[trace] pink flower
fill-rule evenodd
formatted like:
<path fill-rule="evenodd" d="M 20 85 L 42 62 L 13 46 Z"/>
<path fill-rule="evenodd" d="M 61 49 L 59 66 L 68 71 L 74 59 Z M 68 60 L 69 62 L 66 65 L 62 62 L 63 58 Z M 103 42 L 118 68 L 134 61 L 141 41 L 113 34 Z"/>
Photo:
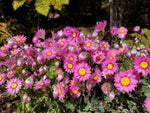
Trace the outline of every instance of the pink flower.
<path fill-rule="evenodd" d="M 91 78 L 91 83 L 94 84 L 101 82 L 101 76 L 95 72 L 95 74 L 94 72 L 90 78 Z"/>
<path fill-rule="evenodd" d="M 46 38 L 45 44 L 46 48 L 53 48 L 55 45 L 55 41 L 50 38 L 48 38 L 47 40 Z"/>
<path fill-rule="evenodd" d="M 5 81 L 5 74 L 0 74 L 0 85 L 2 85 Z"/>
<path fill-rule="evenodd" d="M 116 62 L 114 61 L 112 61 L 108 59 L 104 61 L 102 65 L 102 67 L 103 71 L 110 75 L 112 75 L 118 70 L 118 66 Z"/>
<path fill-rule="evenodd" d="M 45 80 L 41 80 L 37 82 L 36 81 L 35 88 L 36 89 L 41 89 L 47 86 L 48 84 L 49 86 L 50 80 L 51 79 L 43 79 Z"/>
<path fill-rule="evenodd" d="M 42 55 L 44 58 L 45 59 L 49 60 L 55 57 L 56 55 L 56 51 L 55 51 L 52 49 L 46 49 L 42 51 Z"/>
<path fill-rule="evenodd" d="M 66 61 L 74 62 L 74 64 L 77 60 L 77 55 L 74 53 L 73 52 L 69 52 L 65 58 Z"/>
<path fill-rule="evenodd" d="M 89 92 L 93 86 L 93 83 L 91 81 L 87 81 L 86 83 L 86 87 L 88 90 Z"/>
<path fill-rule="evenodd" d="M 147 97 L 144 102 L 144 105 L 147 111 L 150 113 L 150 97 Z"/>
<path fill-rule="evenodd" d="M 37 52 L 38 54 L 37 50 L 32 47 L 28 47 L 26 50 L 27 56 L 32 57 L 33 57 L 37 56 Z"/>
<path fill-rule="evenodd" d="M 73 73 L 75 70 L 76 64 L 74 62 L 66 61 L 64 63 L 64 67 L 65 71 L 69 73 Z"/>
<path fill-rule="evenodd" d="M 102 62 L 105 58 L 105 53 L 103 52 L 96 52 L 93 56 L 92 54 L 93 60 L 96 64 L 101 64 Z"/>
<path fill-rule="evenodd" d="M 74 43 L 78 42 L 80 38 L 79 34 L 80 36 L 80 34 L 77 28 L 71 28 L 69 33 L 68 36 L 68 41 L 70 41 Z"/>
<path fill-rule="evenodd" d="M 142 73 L 143 76 L 147 76 L 150 72 L 150 57 L 146 57 L 145 56 L 141 57 L 135 57 L 133 61 L 134 67 L 134 68 L 138 73 Z"/>
<path fill-rule="evenodd" d="M 25 37 L 22 35 L 16 35 L 18 36 L 14 36 L 13 39 L 15 44 L 19 44 L 19 45 L 25 42 L 26 41 L 26 37 Z"/>
<path fill-rule="evenodd" d="M 14 49 L 10 51 L 12 55 L 17 55 L 20 51 L 20 49 L 18 48 L 16 49 Z"/>
<path fill-rule="evenodd" d="M 101 90 L 102 90 L 104 94 L 107 94 L 111 92 L 112 91 L 112 87 L 110 83 L 105 83 L 101 86 Z"/>
<path fill-rule="evenodd" d="M 35 35 L 35 37 L 43 39 L 45 39 L 46 31 L 43 29 L 38 29 L 38 30 Z"/>
<path fill-rule="evenodd" d="M 81 83 L 82 80 L 84 82 L 86 80 L 88 80 L 91 75 L 91 67 L 86 63 L 81 63 L 77 65 L 74 73 L 74 77 L 78 79 Z"/>
<path fill-rule="evenodd" d="M 69 36 L 72 28 L 70 26 L 66 26 L 63 30 L 64 30 L 64 35 Z"/>
<path fill-rule="evenodd" d="M 57 43 L 57 47 L 61 49 L 61 50 L 65 48 L 67 45 L 67 40 L 63 38 L 64 39 L 59 39 Z"/>
<path fill-rule="evenodd" d="M 65 96 L 65 91 L 62 85 L 62 83 L 59 83 L 55 86 L 53 86 L 53 97 L 55 98 L 59 98 L 59 100 L 63 100 L 63 99 Z"/>
<path fill-rule="evenodd" d="M 22 85 L 22 81 L 20 79 L 16 78 L 13 78 L 8 81 L 7 82 L 6 86 L 7 92 L 11 94 L 15 94 L 19 92 L 18 91 L 21 89 Z"/>
<path fill-rule="evenodd" d="M 104 31 L 105 28 L 107 24 L 107 21 L 102 21 L 104 22 L 97 22 L 96 26 L 95 27 L 95 31 L 97 32 Z"/>
<path fill-rule="evenodd" d="M 115 80 L 115 84 L 114 84 L 118 90 L 122 92 L 123 91 L 127 92 L 128 93 L 133 91 L 134 89 L 135 91 L 135 87 L 137 87 L 138 80 L 133 78 L 134 77 L 131 77 L 130 73 L 128 71 L 124 70 L 125 71 L 121 71 L 115 75 L 114 80 L 115 78 L 114 82 Z"/>
<path fill-rule="evenodd" d="M 8 71 L 7 73 L 7 77 L 10 78 L 12 78 L 14 75 L 15 74 L 14 71 Z"/>
<path fill-rule="evenodd" d="M 79 91 L 80 88 L 77 86 L 73 87 L 71 87 L 70 91 L 71 89 L 71 94 L 72 94 L 74 98 L 78 98 L 81 94 Z"/>
<path fill-rule="evenodd" d="M 109 95 L 110 100 L 112 101 L 115 97 L 115 93 L 114 92 L 110 92 Z"/>
<path fill-rule="evenodd" d="M 125 27 L 121 27 L 119 28 L 118 29 L 118 34 L 121 34 L 126 35 L 128 31 Z"/>
<path fill-rule="evenodd" d="M 111 34 L 113 35 L 117 35 L 118 33 L 118 28 L 115 26 L 114 25 L 111 29 Z"/>
<path fill-rule="evenodd" d="M 76 78 L 74 78 L 71 80 L 70 87 L 72 87 L 76 86 L 78 82 Z"/>
<path fill-rule="evenodd" d="M 89 50 L 88 51 L 92 50 L 92 45 L 93 47 L 94 43 L 92 40 L 88 39 L 84 42 L 84 46 L 83 46 L 85 50 Z"/>
<path fill-rule="evenodd" d="M 108 51 L 110 46 L 108 43 L 108 42 L 103 41 L 100 43 L 100 47 L 101 51 Z"/>
<path fill-rule="evenodd" d="M 4 53 L 8 51 L 9 49 L 10 48 L 6 45 L 5 45 L 1 47 L 0 48 L 0 52 L 4 52 Z"/>
<path fill-rule="evenodd" d="M 133 30 L 136 32 L 137 32 L 141 29 L 140 28 L 139 26 L 135 26 Z"/>

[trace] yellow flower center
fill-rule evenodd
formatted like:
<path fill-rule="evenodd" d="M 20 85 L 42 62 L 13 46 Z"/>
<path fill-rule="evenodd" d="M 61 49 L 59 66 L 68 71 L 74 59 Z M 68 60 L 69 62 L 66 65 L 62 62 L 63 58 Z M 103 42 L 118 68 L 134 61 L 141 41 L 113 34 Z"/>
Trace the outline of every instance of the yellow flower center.
<path fill-rule="evenodd" d="M 121 48 L 121 52 L 123 52 L 125 49 L 126 48 Z"/>
<path fill-rule="evenodd" d="M 122 77 L 120 82 L 122 82 L 120 83 L 124 86 L 128 86 L 130 83 L 130 79 L 127 77 Z"/>
<path fill-rule="evenodd" d="M 74 38 L 75 38 L 77 34 L 74 32 L 72 34 L 73 39 Z"/>
<path fill-rule="evenodd" d="M 60 73 L 58 70 L 57 72 L 58 76 Z"/>
<path fill-rule="evenodd" d="M 7 49 L 4 47 L 0 49 L 3 51 Z"/>
<path fill-rule="evenodd" d="M 146 69 L 147 68 L 149 64 L 147 62 L 143 61 L 140 63 L 140 67 L 144 69 Z"/>
<path fill-rule="evenodd" d="M 107 67 L 108 69 L 112 69 L 113 67 L 113 65 L 112 64 L 108 64 Z"/>
<path fill-rule="evenodd" d="M 13 89 L 17 87 L 17 84 L 16 83 L 12 83 L 11 87 L 13 88 Z"/>
<path fill-rule="evenodd" d="M 41 43 L 42 47 L 44 44 L 45 43 Z"/>
<path fill-rule="evenodd" d="M 122 28 L 120 31 L 120 33 L 124 33 L 125 32 Z"/>
<path fill-rule="evenodd" d="M 51 54 L 51 52 L 47 52 L 47 56 L 50 56 Z"/>
<path fill-rule="evenodd" d="M 109 89 L 108 86 L 105 86 L 104 90 L 107 91 Z"/>
<path fill-rule="evenodd" d="M 84 76 L 86 74 L 86 70 L 84 68 L 80 68 L 79 70 L 79 74 L 82 76 Z"/>
<path fill-rule="evenodd" d="M 102 58 L 102 56 L 100 55 L 96 57 L 97 60 L 101 60 Z"/>
<path fill-rule="evenodd" d="M 52 43 L 50 41 L 49 46 L 52 47 Z"/>
<path fill-rule="evenodd" d="M 69 32 L 69 30 L 66 31 Z"/>
<path fill-rule="evenodd" d="M 111 55 L 115 56 L 116 54 L 112 52 Z"/>
<path fill-rule="evenodd" d="M 60 45 L 64 45 L 64 42 L 60 42 Z"/>
<path fill-rule="evenodd" d="M 68 58 L 72 61 L 75 59 L 72 57 Z"/>
<path fill-rule="evenodd" d="M 107 72 L 103 73 L 106 75 L 107 75 Z"/>
<path fill-rule="evenodd" d="M 91 45 L 91 43 L 89 42 L 85 44 L 87 45 L 85 46 L 90 47 Z"/>
<path fill-rule="evenodd" d="M 103 44 L 103 47 L 106 48 L 108 46 L 105 44 Z"/>
<path fill-rule="evenodd" d="M 41 86 L 45 85 L 44 84 L 44 82 L 40 83 Z"/>
<path fill-rule="evenodd" d="M 14 73 L 10 72 L 9 75 L 12 75 Z"/>
<path fill-rule="evenodd" d="M 71 85 L 74 85 L 75 80 L 72 80 Z"/>
<path fill-rule="evenodd" d="M 1 82 L 2 78 L 0 75 L 0 80 Z"/>
<path fill-rule="evenodd" d="M 113 57 L 111 56 L 108 58 L 111 60 L 113 60 Z"/>
<path fill-rule="evenodd" d="M 73 67 L 73 65 L 69 63 L 68 66 L 69 69 L 72 69 Z"/>
<path fill-rule="evenodd" d="M 62 91 L 59 87 L 58 89 L 58 94 L 61 94 L 62 92 Z"/>
<path fill-rule="evenodd" d="M 35 54 L 34 53 L 33 51 L 29 51 L 31 52 L 29 53 L 31 56 Z"/>
<path fill-rule="evenodd" d="M 21 41 L 21 38 L 16 38 L 17 43 L 18 42 Z"/>
<path fill-rule="evenodd" d="M 98 78 L 98 76 L 96 74 L 93 78 L 94 81 L 95 79 L 95 82 Z"/>
<path fill-rule="evenodd" d="M 78 90 L 74 90 L 73 93 L 74 94 L 76 95 L 78 92 Z"/>
<path fill-rule="evenodd" d="M 14 53 L 16 53 L 15 49 L 13 52 Z"/>

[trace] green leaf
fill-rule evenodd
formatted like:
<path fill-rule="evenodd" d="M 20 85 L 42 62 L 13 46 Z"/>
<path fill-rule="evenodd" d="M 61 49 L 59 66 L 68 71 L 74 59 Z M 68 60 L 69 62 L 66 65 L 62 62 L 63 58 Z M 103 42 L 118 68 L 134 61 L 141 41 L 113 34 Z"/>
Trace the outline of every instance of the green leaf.
<path fill-rule="evenodd" d="M 69 102 L 70 103 L 67 103 L 65 104 L 66 108 L 70 109 L 72 112 L 75 110 L 75 105 L 73 105 L 73 104 Z"/>
<path fill-rule="evenodd" d="M 56 0 L 56 2 L 61 2 L 63 4 L 69 4 L 69 0 Z"/>
<path fill-rule="evenodd" d="M 101 105 L 97 105 L 97 109 L 101 111 L 103 113 L 105 112 L 105 110 L 103 106 Z"/>
<path fill-rule="evenodd" d="M 145 93 L 144 91 L 144 95 L 147 97 L 150 97 L 150 91 L 148 89 Z"/>
<path fill-rule="evenodd" d="M 16 10 L 23 5 L 26 1 L 27 0 L 14 0 L 12 4 L 13 5 L 13 9 Z"/>
<path fill-rule="evenodd" d="M 47 16 L 48 13 L 50 8 L 50 0 L 36 0 L 35 5 L 35 7 L 38 13 L 43 15 L 46 16 Z"/>

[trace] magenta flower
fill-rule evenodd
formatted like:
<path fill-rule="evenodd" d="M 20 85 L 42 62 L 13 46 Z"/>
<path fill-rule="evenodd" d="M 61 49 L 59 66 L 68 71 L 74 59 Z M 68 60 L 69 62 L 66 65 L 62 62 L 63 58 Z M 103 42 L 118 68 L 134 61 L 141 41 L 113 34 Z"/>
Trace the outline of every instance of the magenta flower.
<path fill-rule="evenodd" d="M 79 91 L 80 88 L 78 86 L 72 87 L 71 87 L 70 91 L 71 89 L 71 93 L 74 98 L 78 98 L 81 94 Z"/>
<path fill-rule="evenodd" d="M 111 29 L 111 34 L 113 35 L 117 35 L 118 33 L 118 28 L 115 26 L 114 25 Z"/>
<path fill-rule="evenodd" d="M 108 94 L 112 91 L 112 87 L 110 83 L 103 83 L 103 86 L 102 84 L 101 89 L 104 94 Z"/>
<path fill-rule="evenodd" d="M 142 57 L 138 56 L 140 57 L 135 57 L 133 62 L 134 66 L 134 68 L 138 73 L 142 73 L 143 76 L 147 76 L 150 72 L 150 57 L 146 57 L 144 56 Z"/>
<path fill-rule="evenodd" d="M 0 85 L 2 85 L 5 81 L 5 74 L 0 74 Z"/>
<path fill-rule="evenodd" d="M 135 26 L 133 30 L 136 32 L 137 32 L 141 29 L 140 28 L 139 26 Z"/>
<path fill-rule="evenodd" d="M 121 27 L 119 28 L 118 29 L 118 34 L 121 34 L 126 35 L 128 31 L 125 27 Z"/>
<path fill-rule="evenodd" d="M 97 64 L 101 64 L 102 62 L 105 58 L 105 53 L 103 52 L 96 52 L 92 57 L 94 62 Z"/>
<path fill-rule="evenodd" d="M 32 47 L 28 47 L 26 50 L 27 56 L 32 57 L 33 57 L 37 56 L 37 52 L 38 54 L 37 50 Z"/>
<path fill-rule="evenodd" d="M 144 105 L 147 111 L 150 113 L 150 97 L 147 97 L 144 102 Z"/>
<path fill-rule="evenodd" d="M 59 39 L 57 43 L 57 47 L 61 49 L 61 50 L 65 48 L 67 45 L 67 40 L 65 39 Z"/>
<path fill-rule="evenodd" d="M 74 77 L 78 79 L 81 83 L 82 80 L 84 82 L 86 80 L 88 80 L 91 75 L 91 67 L 86 63 L 81 63 L 77 65 L 74 73 Z"/>
<path fill-rule="evenodd" d="M 77 28 L 71 28 L 68 36 L 68 40 L 76 43 L 77 42 L 78 42 L 80 38 L 79 34 L 80 36 L 80 34 Z"/>
<path fill-rule="evenodd" d="M 53 97 L 55 98 L 59 98 L 59 100 L 63 100 L 65 96 L 65 91 L 62 85 L 62 83 L 59 83 L 55 86 L 53 86 Z"/>
<path fill-rule="evenodd" d="M 26 37 L 25 37 L 22 35 L 16 35 L 18 36 L 14 36 L 13 39 L 15 44 L 19 44 L 19 45 L 25 42 L 26 41 Z"/>
<path fill-rule="evenodd" d="M 71 80 L 70 87 L 73 87 L 77 85 L 78 81 L 76 78 L 74 78 Z"/>
<path fill-rule="evenodd" d="M 103 41 L 100 43 L 100 47 L 101 51 L 108 51 L 110 46 L 108 43 L 108 42 Z"/>
<path fill-rule="evenodd" d="M 14 73 L 15 75 L 14 71 L 9 71 L 7 72 L 7 76 L 10 80 L 10 78 L 14 77 Z"/>
<path fill-rule="evenodd" d="M 42 55 L 44 58 L 45 59 L 49 60 L 55 57 L 56 55 L 56 51 L 55 51 L 52 49 L 46 49 L 42 51 Z"/>
<path fill-rule="evenodd" d="M 40 29 L 36 32 L 35 37 L 43 39 L 45 39 L 46 31 L 44 29 Z"/>
<path fill-rule="evenodd" d="M 84 46 L 83 46 L 85 50 L 89 50 L 88 51 L 92 50 L 92 45 L 93 47 L 94 43 L 92 40 L 88 39 L 84 42 Z"/>
<path fill-rule="evenodd" d="M 64 63 L 64 67 L 65 71 L 69 73 L 73 73 L 75 70 L 76 64 L 74 62 L 66 61 Z"/>
<path fill-rule="evenodd" d="M 125 71 L 121 71 L 115 75 L 114 80 L 115 78 L 114 82 L 115 80 L 115 84 L 114 84 L 118 90 L 122 92 L 123 91 L 127 92 L 128 93 L 133 91 L 134 89 L 135 91 L 135 87 L 137 87 L 138 80 L 133 78 L 134 77 L 131 77 L 130 73 L 128 71 L 124 70 Z"/>
<path fill-rule="evenodd" d="M 95 31 L 97 32 L 104 31 L 105 28 L 107 24 L 107 21 L 102 21 L 104 22 L 97 22 L 96 26 L 95 27 Z"/>
<path fill-rule="evenodd" d="M 16 49 L 14 49 L 10 51 L 12 55 L 17 55 L 20 51 L 20 49 L 18 48 Z"/>
<path fill-rule="evenodd" d="M 5 45 L 1 47 L 0 48 L 0 52 L 4 52 L 4 53 L 8 51 L 9 49 L 10 48 L 6 45 Z"/>
<path fill-rule="evenodd" d="M 45 80 L 41 80 L 37 82 L 36 81 L 35 88 L 36 89 L 41 89 L 47 86 L 48 84 L 49 86 L 50 80 L 51 79 L 43 79 Z"/>
<path fill-rule="evenodd" d="M 94 84 L 101 82 L 101 76 L 95 72 L 95 74 L 94 72 L 90 78 L 91 78 L 91 83 Z"/>
<path fill-rule="evenodd" d="M 65 36 L 69 36 L 72 28 L 73 27 L 67 26 L 62 30 L 64 30 L 64 34 Z"/>
<path fill-rule="evenodd" d="M 71 52 L 69 52 L 65 58 L 65 61 L 75 62 L 74 63 L 77 61 L 77 55 L 75 53 Z"/>
<path fill-rule="evenodd" d="M 53 48 L 55 45 L 55 41 L 50 38 L 49 38 L 45 40 L 45 44 L 46 48 Z"/>
<path fill-rule="evenodd" d="M 102 67 L 103 71 L 107 73 L 108 75 L 112 75 L 118 70 L 118 66 L 116 62 L 114 61 L 112 61 L 108 59 L 104 61 L 102 65 Z"/>
<path fill-rule="evenodd" d="M 7 82 L 6 86 L 7 92 L 11 94 L 15 94 L 18 93 L 22 86 L 22 81 L 20 79 L 16 78 L 13 78 L 8 81 Z"/>
<path fill-rule="evenodd" d="M 34 81 L 33 76 L 28 77 L 25 81 L 25 85 L 27 89 L 31 87 L 34 83 Z"/>

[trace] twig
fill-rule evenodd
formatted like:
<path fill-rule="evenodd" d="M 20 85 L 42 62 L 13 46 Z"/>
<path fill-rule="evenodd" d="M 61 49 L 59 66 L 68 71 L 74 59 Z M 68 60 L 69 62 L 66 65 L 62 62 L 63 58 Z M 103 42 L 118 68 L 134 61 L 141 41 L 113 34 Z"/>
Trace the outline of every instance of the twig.
<path fill-rule="evenodd" d="M 2 16 L 2 20 L 3 18 L 6 26 L 6 28 L 5 28 L 8 33 L 8 28 L 7 21 L 4 15 L 2 8 L 0 8 L 0 13 L 2 14 L 1 18 Z"/>

